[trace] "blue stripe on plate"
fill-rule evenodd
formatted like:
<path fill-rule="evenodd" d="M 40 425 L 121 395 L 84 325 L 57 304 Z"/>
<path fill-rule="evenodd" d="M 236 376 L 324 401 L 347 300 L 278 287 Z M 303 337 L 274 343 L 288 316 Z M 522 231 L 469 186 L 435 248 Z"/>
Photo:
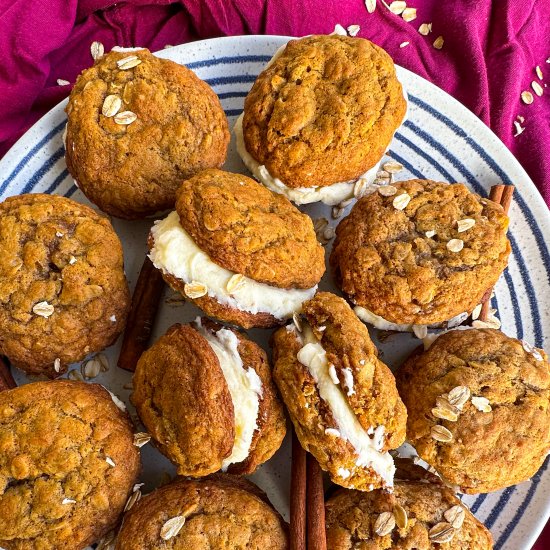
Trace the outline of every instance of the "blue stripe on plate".
<path fill-rule="evenodd" d="M 454 181 L 452 175 L 445 169 L 440 165 L 434 161 L 434 159 L 423 150 L 408 139 L 402 135 L 398 133 L 396 135 L 396 139 L 404 144 L 418 155 L 426 160 L 431 164 L 436 166 L 441 175 L 444 177 L 447 182 L 451 183 Z"/>
<path fill-rule="evenodd" d="M 207 79 L 204 80 L 212 87 L 227 84 L 253 83 L 256 79 L 256 75 L 246 74 L 248 75 L 229 76 L 225 76 Z"/>
<path fill-rule="evenodd" d="M 45 174 L 64 156 L 64 146 L 61 146 L 58 150 L 53 153 L 50 157 L 33 175 L 27 182 L 24 186 L 22 190 L 21 194 L 29 193 L 40 181 Z"/>
<path fill-rule="evenodd" d="M 193 69 L 215 66 L 221 64 L 240 64 L 249 62 L 254 63 L 268 63 L 272 58 L 272 56 L 258 55 L 248 55 L 244 56 L 236 56 L 224 57 L 213 59 L 198 61 L 185 64 L 186 68 Z"/>
<path fill-rule="evenodd" d="M 509 538 L 513 530 L 516 526 L 519 520 L 520 520 L 531 501 L 536 491 L 536 489 L 541 480 L 542 474 L 548 469 L 549 463 L 549 456 L 544 461 L 543 465 L 533 477 L 531 481 L 531 485 L 524 500 L 517 510 L 514 516 L 503 531 L 496 543 L 494 549 L 499 550 L 502 548 Z"/>
<path fill-rule="evenodd" d="M 54 128 L 43 137 L 23 158 L 16 166 L 9 176 L 4 180 L 0 186 L 0 195 L 3 194 L 8 186 L 21 171 L 24 167 L 36 154 L 46 144 L 65 126 L 66 122 L 65 120 Z"/>
<path fill-rule="evenodd" d="M 56 177 L 52 183 L 44 192 L 46 194 L 50 194 L 54 193 L 57 188 L 64 180 L 66 178 L 70 175 L 67 169 L 64 169 L 61 173 L 61 174 Z"/>
<path fill-rule="evenodd" d="M 415 96 L 409 95 L 411 101 L 445 125 L 466 142 L 486 163 L 505 184 L 513 184 L 510 178 L 489 154 L 463 130 L 450 119 L 435 109 L 431 106 Z M 542 232 L 535 219 L 528 205 L 520 194 L 516 193 L 513 198 L 519 207 L 534 235 L 536 240 L 538 249 L 545 265 L 550 268 L 550 251 Z M 548 281 L 550 282 L 550 269 L 547 270 Z"/>

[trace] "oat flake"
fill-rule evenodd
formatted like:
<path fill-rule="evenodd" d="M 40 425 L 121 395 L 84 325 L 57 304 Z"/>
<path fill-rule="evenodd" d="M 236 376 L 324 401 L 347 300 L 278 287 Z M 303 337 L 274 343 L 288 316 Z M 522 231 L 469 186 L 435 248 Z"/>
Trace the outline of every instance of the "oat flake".
<path fill-rule="evenodd" d="M 176 516 L 166 521 L 161 529 L 160 535 L 163 540 L 168 540 L 178 535 L 179 532 L 185 523 L 186 519 L 185 516 Z"/>
<path fill-rule="evenodd" d="M 394 514 L 391 512 L 382 512 L 378 517 L 375 522 L 374 529 L 377 535 L 382 537 L 389 534 L 395 527 L 396 523 Z"/>
<path fill-rule="evenodd" d="M 404 210 L 407 206 L 411 200 L 411 196 L 407 193 L 406 192 L 396 196 L 393 200 L 393 206 L 398 210 Z"/>

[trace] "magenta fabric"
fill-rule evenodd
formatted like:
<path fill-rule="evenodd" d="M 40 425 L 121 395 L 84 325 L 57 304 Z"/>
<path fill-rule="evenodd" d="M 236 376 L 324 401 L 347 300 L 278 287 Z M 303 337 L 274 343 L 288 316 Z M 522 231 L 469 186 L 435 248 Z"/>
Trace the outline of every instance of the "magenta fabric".
<path fill-rule="evenodd" d="M 549 205 L 550 203 L 550 89 L 544 88 L 544 96 L 536 98 L 531 106 L 520 102 L 520 91 L 529 89 L 531 81 L 536 79 L 535 66 L 541 66 L 545 81 L 550 81 L 550 65 L 545 60 L 550 57 L 550 0 L 411 0 L 417 11 L 417 19 L 408 23 L 390 12 L 379 2 L 375 12 L 369 15 L 362 0 L 135 0 L 116 3 L 112 0 L 0 0 L 0 157 L 29 126 L 70 92 L 70 86 L 57 86 L 57 78 L 74 82 L 79 72 L 91 64 L 90 43 L 95 40 L 102 42 L 108 51 L 112 46 L 147 46 L 153 51 L 192 40 L 225 35 L 260 34 L 300 35 L 331 32 L 336 23 L 361 25 L 360 36 L 367 37 L 387 50 L 397 63 L 428 79 L 458 99 L 494 130 L 515 155 L 533 179 Z M 518 114 L 524 117 L 525 132 L 514 139 L 513 121 Z M 534 549 L 550 548 L 550 533 L 547 529 Z M 416 30 L 424 22 L 433 24 L 433 32 L 426 38 Z M 444 48 L 438 52 L 431 44 L 439 34 L 445 38 Z M 405 48 L 398 47 L 405 40 L 411 43 Z"/>

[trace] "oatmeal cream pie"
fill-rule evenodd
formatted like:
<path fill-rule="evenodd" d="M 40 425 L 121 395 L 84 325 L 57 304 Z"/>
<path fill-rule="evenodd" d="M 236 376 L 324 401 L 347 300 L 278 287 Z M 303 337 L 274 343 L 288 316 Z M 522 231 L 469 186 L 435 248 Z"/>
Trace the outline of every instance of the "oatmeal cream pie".
<path fill-rule="evenodd" d="M 235 330 L 198 318 L 194 326 L 177 324 L 171 327 L 139 360 L 134 377 L 134 391 L 131 398 L 142 421 L 158 447 L 176 466 L 180 475 L 200 477 L 222 469 L 231 473 L 246 474 L 254 472 L 259 465 L 269 459 L 281 445 L 286 429 L 282 406 L 276 395 L 266 354 L 260 347 Z"/>
<path fill-rule="evenodd" d="M 363 320 L 381 329 L 419 332 L 429 325 L 448 324 L 461 324 L 481 301 L 486 292 L 493 287 L 506 265 L 510 251 L 510 244 L 506 236 L 508 219 L 501 206 L 468 190 L 464 184 L 449 184 L 426 180 L 409 180 L 384 187 L 357 202 L 348 216 L 338 225 L 330 260 L 335 280 L 355 308 L 356 314 Z"/>
<path fill-rule="evenodd" d="M 84 194 L 104 211 L 115 216 L 128 219 L 141 218 L 173 207 L 176 191 L 182 180 L 190 177 L 202 169 L 221 166 L 225 160 L 229 139 L 227 120 L 218 98 L 212 89 L 185 66 L 154 56 L 146 49 L 116 49 L 98 58 L 92 67 L 83 71 L 72 90 L 66 110 L 68 118 L 66 134 L 66 160 L 69 171 Z"/>
<path fill-rule="evenodd" d="M 109 220 L 88 207 L 61 196 L 40 194 L 26 194 L 6 199 L 0 206 L 0 345 L 0 354 L 6 355 L 14 365 L 31 374 L 43 374 L 51 378 L 62 374 L 70 363 L 82 360 L 88 353 L 97 352 L 112 344 L 124 328 L 130 301 L 128 286 L 123 269 L 123 253 L 121 244 Z"/>
<path fill-rule="evenodd" d="M 439 478 L 403 459 L 398 459 L 397 464 L 396 482 L 392 493 L 376 490 L 369 493 L 339 489 L 326 503 L 327 550 L 351 550 L 359 548 L 374 550 L 444 549 L 449 550 L 491 550 L 493 546 L 492 536 L 487 528 L 477 520 L 464 504 L 458 499 L 450 488 L 444 486 Z"/>
<path fill-rule="evenodd" d="M 274 335 L 274 377 L 288 410 L 300 443 L 317 459 L 322 469 L 327 471 L 334 482 L 345 487 L 366 490 L 392 487 L 395 464 L 388 450 L 399 447 L 405 438 L 406 410 L 397 392 L 393 375 L 387 366 L 379 360 L 367 329 L 357 318 L 343 299 L 322 291 L 303 305 L 303 321 L 297 318 L 294 323 L 277 331 Z"/>
<path fill-rule="evenodd" d="M 537 472 L 550 450 L 550 365 L 544 351 L 492 329 L 451 330 L 438 337 L 427 351 L 414 353 L 401 368 L 397 375 L 398 389 L 408 411 L 407 438 L 416 449 L 420 457 L 437 470 L 448 483 L 459 488 L 460 492 L 470 494 L 494 491 L 525 481 Z"/>
<path fill-rule="evenodd" d="M 123 524 L 115 543 L 115 550 L 135 550 L 198 549 L 221 550 L 288 550 L 287 527 L 282 518 L 271 505 L 265 494 L 257 486 L 243 478 L 228 475 L 216 474 L 200 480 L 188 480 L 179 478 L 144 497 L 131 508 L 125 516 Z"/>
<path fill-rule="evenodd" d="M 379 163 L 406 114 L 407 102 L 403 89 L 397 78 L 393 61 L 386 52 L 366 39 L 335 35 L 315 35 L 291 41 L 279 51 L 256 80 L 245 101 L 244 112 L 235 125 L 237 149 L 245 164 L 257 179 L 274 192 L 283 194 L 298 205 L 321 201 L 332 206 L 354 196 L 355 183 L 359 180 L 361 188 L 374 181 Z"/>
<path fill-rule="evenodd" d="M 161 270 L 166 281 L 210 316 L 247 328 L 276 326 L 299 310 L 303 301 L 312 297 L 325 269 L 324 250 L 317 241 L 311 219 L 296 208 L 284 197 L 273 193 L 248 177 L 212 169 L 200 173 L 182 184 L 177 194 L 176 211 L 154 225 L 149 236 L 150 257 L 154 265 Z"/>
<path fill-rule="evenodd" d="M 140 471 L 140 452 L 133 443 L 132 425 L 127 414 L 122 412 L 114 402 L 106 389 L 99 385 L 65 380 L 32 383 L 0 393 L 0 546 L 6 550 L 80 550 L 96 542 L 117 525 L 129 495 Z"/>

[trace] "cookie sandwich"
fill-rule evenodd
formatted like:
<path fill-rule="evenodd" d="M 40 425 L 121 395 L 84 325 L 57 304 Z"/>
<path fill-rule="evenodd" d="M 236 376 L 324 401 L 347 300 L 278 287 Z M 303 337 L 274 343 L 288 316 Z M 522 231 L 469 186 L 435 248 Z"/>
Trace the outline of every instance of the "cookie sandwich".
<path fill-rule="evenodd" d="M 408 101 L 397 77 L 393 61 L 385 51 L 366 39 L 335 35 L 314 35 L 288 42 L 258 77 L 246 98 L 243 113 L 234 127 L 238 152 L 246 166 L 261 183 L 273 191 L 284 195 L 297 204 L 305 204 L 320 201 L 333 206 L 352 197 L 375 180 L 378 165 L 386 152 L 395 132 L 404 120 Z"/>
<path fill-rule="evenodd" d="M 53 378 L 65 372 L 68 364 L 82 360 L 87 354 L 100 351 L 113 343 L 124 328 L 130 301 L 128 285 L 124 274 L 122 246 L 109 220 L 88 207 L 61 196 L 40 194 L 26 194 L 9 198 L 0 204 L 0 247 L 2 254 L 0 261 L 0 354 L 6 355 L 12 364 L 30 374 L 42 374 Z"/>
<path fill-rule="evenodd" d="M 395 468 L 389 450 L 399 447 L 405 439 L 406 411 L 397 391 L 393 375 L 387 366 L 378 359 L 377 352 L 366 329 L 343 299 L 322 291 L 303 305 L 303 320 L 297 319 L 293 324 L 279 329 L 273 336 L 274 378 L 283 398 L 301 445 L 317 459 L 322 469 L 328 472 L 332 481 L 342 486 L 362 490 L 392 487 Z"/>
<path fill-rule="evenodd" d="M 501 206 L 468 190 L 464 184 L 449 184 L 426 180 L 411 180 L 393 184 L 359 200 L 345 219 L 338 225 L 330 262 L 335 281 L 355 308 L 356 314 L 364 321 L 381 329 L 402 331 L 413 330 L 422 337 L 429 326 L 450 326 L 463 322 L 495 284 L 507 264 L 510 248 L 506 233 L 509 221 Z"/>
<path fill-rule="evenodd" d="M 245 328 L 274 326 L 282 323 L 300 309 L 302 302 L 312 297 L 325 270 L 324 250 L 317 240 L 311 219 L 296 208 L 285 197 L 275 194 L 247 176 L 215 170 L 207 170 L 184 182 L 178 191 L 176 210 L 162 220 L 156 222 L 150 233 L 149 242 L 151 259 L 170 286 L 194 303 L 208 315 Z"/>
<path fill-rule="evenodd" d="M 225 161 L 229 139 L 228 123 L 218 98 L 209 85 L 184 66 L 152 55 L 145 47 L 127 50 L 116 48 L 96 60 L 95 64 L 81 73 L 71 93 L 66 110 L 68 119 L 65 142 L 67 167 L 81 191 L 102 210 L 117 217 L 129 219 L 142 218 L 174 207 L 176 191 L 182 180 L 206 168 L 221 166 Z"/>
<path fill-rule="evenodd" d="M 286 430 L 283 409 L 276 395 L 266 354 L 260 347 L 235 330 L 223 327 L 199 318 L 194 325 L 175 325 L 140 357 L 134 377 L 132 400 L 141 419 L 160 451 L 175 464 L 180 475 L 199 477 L 221 470 L 241 474 L 252 473 L 262 463 L 269 459 L 281 445 Z"/>
<path fill-rule="evenodd" d="M 398 389 L 408 411 L 407 438 L 421 457 L 440 474 L 447 483 L 458 488 L 460 492 L 470 494 L 494 491 L 523 482 L 533 476 L 542 465 L 550 449 L 550 368 L 547 355 L 541 350 L 493 329 L 451 330 L 438 337 L 427 350 L 414 353 L 397 372 Z"/>

